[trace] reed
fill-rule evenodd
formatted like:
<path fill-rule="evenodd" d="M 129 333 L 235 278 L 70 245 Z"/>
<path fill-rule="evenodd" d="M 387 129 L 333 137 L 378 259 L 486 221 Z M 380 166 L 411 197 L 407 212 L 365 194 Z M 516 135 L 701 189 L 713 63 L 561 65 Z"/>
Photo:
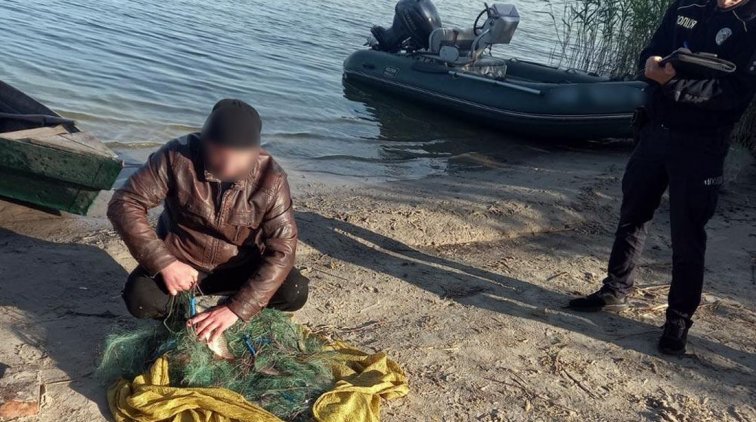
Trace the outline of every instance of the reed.
<path fill-rule="evenodd" d="M 549 15 L 557 31 L 558 44 L 553 51 L 552 60 L 558 65 L 608 75 L 618 78 L 632 78 L 638 74 L 638 56 L 653 33 L 671 0 L 568 0 L 563 3 L 553 3 L 549 0 L 544 0 L 549 3 L 550 9 Z"/>
<path fill-rule="evenodd" d="M 754 101 L 741 119 L 739 123 L 736 127 L 733 134 L 733 138 L 736 143 L 742 145 L 750 150 L 755 157 L 756 155 L 756 101 Z"/>
<path fill-rule="evenodd" d="M 556 65 L 583 70 L 622 79 L 636 78 L 640 72 L 638 60 L 639 55 L 658 26 L 672 0 L 567 0 L 558 3 L 551 0 L 545 0 L 549 5 L 549 14 L 555 27 L 558 41 L 552 53 L 552 62 Z M 734 140 L 756 154 L 756 101 L 741 120 L 734 132 Z"/>

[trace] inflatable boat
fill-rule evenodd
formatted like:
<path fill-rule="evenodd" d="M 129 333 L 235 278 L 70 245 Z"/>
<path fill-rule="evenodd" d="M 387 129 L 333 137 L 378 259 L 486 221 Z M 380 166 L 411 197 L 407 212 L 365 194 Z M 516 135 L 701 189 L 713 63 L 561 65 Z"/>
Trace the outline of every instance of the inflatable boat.
<path fill-rule="evenodd" d="M 93 136 L 78 129 L 73 121 L 60 116 L 50 109 L 17 89 L 0 81 L 0 196 L 35 205 L 47 209 L 60 210 L 78 214 L 85 214 L 100 191 L 110 189 L 122 168 L 122 163 L 113 152 Z"/>
<path fill-rule="evenodd" d="M 519 15 L 514 5 L 496 4 L 487 7 L 478 15 L 472 28 L 466 30 L 443 27 L 437 12 L 430 0 L 400 0 L 396 7 L 393 25 L 389 28 L 373 27 L 368 49 L 356 51 L 345 60 L 343 78 L 347 81 L 371 86 L 398 96 L 425 104 L 473 121 L 529 136 L 565 139 L 592 139 L 631 136 L 633 112 L 645 102 L 645 83 L 638 81 L 618 81 L 576 70 L 557 68 L 514 58 L 501 58 L 491 55 L 490 46 L 510 43 L 519 22 Z"/>

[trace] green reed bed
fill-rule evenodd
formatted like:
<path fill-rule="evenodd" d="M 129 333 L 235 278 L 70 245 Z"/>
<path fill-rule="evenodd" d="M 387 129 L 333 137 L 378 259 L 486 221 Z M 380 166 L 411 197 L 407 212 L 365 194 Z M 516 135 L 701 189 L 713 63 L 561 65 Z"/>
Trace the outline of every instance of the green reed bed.
<path fill-rule="evenodd" d="M 573 0 L 559 1 L 545 0 L 550 6 L 550 16 L 556 29 L 558 42 L 552 53 L 553 64 L 609 76 L 620 79 L 632 79 L 639 76 L 638 57 L 658 26 L 672 0 Z M 756 103 L 754 103 L 735 129 L 733 137 L 735 142 L 747 148 L 756 155 Z"/>

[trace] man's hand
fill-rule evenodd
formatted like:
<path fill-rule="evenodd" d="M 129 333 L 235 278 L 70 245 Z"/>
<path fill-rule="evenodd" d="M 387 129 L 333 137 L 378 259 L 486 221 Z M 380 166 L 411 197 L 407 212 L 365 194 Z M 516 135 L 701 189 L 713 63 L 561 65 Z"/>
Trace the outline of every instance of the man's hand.
<path fill-rule="evenodd" d="M 174 296 L 181 292 L 190 290 L 198 281 L 198 271 L 188 265 L 178 261 L 175 261 L 160 271 L 167 289 L 170 295 Z"/>
<path fill-rule="evenodd" d="M 655 81 L 661 85 L 667 84 L 670 80 L 676 76 L 676 71 L 670 63 L 666 63 L 663 67 L 660 63 L 663 57 L 657 56 L 652 56 L 647 59 L 645 66 L 645 77 L 651 80 Z"/>
<path fill-rule="evenodd" d="M 199 339 L 206 342 L 213 342 L 226 330 L 239 320 L 238 316 L 226 306 L 219 306 L 201 313 L 192 318 L 187 321 L 187 326 L 193 326 Z"/>

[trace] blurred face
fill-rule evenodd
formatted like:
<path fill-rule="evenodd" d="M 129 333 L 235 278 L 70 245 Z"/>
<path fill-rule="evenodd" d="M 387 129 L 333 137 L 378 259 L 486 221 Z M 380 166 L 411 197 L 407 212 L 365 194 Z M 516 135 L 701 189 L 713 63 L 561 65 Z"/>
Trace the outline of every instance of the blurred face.
<path fill-rule="evenodd" d="M 260 152 L 260 147 L 248 148 L 237 148 L 206 143 L 205 146 L 205 163 L 207 168 L 214 176 L 223 181 L 229 182 L 239 180 L 248 174 L 255 162 Z"/>

